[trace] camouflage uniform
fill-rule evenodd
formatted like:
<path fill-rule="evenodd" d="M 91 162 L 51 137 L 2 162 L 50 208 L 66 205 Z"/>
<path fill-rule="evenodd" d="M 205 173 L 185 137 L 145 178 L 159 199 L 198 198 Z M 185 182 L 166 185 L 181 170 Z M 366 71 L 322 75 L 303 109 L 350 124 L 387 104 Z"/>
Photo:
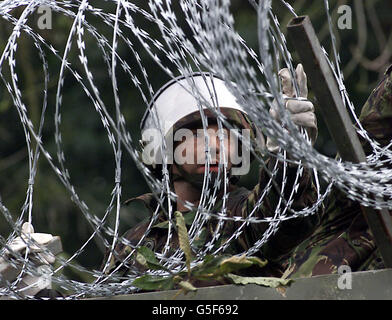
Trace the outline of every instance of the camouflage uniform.
<path fill-rule="evenodd" d="M 286 254 L 313 232 L 314 228 L 319 224 L 320 218 L 317 214 L 310 217 L 293 219 L 282 223 L 278 231 L 261 250 L 260 256 L 270 261 L 264 272 L 264 276 L 281 276 L 283 270 L 273 263 Z M 255 206 L 269 179 L 265 170 L 260 169 L 259 182 L 251 191 L 243 187 L 230 186 L 226 209 L 229 217 L 235 216 L 247 217 Z M 261 237 L 268 227 L 268 223 L 258 223 L 245 226 L 240 236 L 236 239 L 231 241 L 224 253 L 228 254 L 236 254 L 246 251 Z M 150 221 L 150 217 L 125 233 L 123 238 L 129 241 L 129 245 L 118 243 L 108 269 L 109 272 L 126 257 L 138 243 L 146 231 Z M 310 170 L 304 170 L 292 207 L 296 211 L 312 205 L 317 198 L 316 190 L 312 181 L 312 175 Z M 157 252 L 161 252 L 167 240 L 168 222 L 164 214 L 160 213 L 158 219 L 141 244 Z M 280 198 L 280 190 L 272 187 L 254 217 L 263 218 L 271 216 Z M 192 249 L 196 251 L 204 246 L 211 238 L 216 226 L 217 220 L 212 217 L 203 229 L 201 236 L 192 243 Z M 220 238 L 214 242 L 214 248 L 221 246 L 227 239 L 231 237 L 241 224 L 241 222 L 225 221 Z M 157 206 L 157 202 L 152 194 L 146 194 L 130 199 L 124 204 L 131 205 L 136 201 L 142 201 L 151 216 Z M 286 199 L 290 194 L 296 178 L 297 167 L 288 168 L 286 175 Z M 132 258 L 122 270 L 126 273 L 131 269 L 140 271 L 144 269 Z M 192 223 L 195 216 L 195 211 L 183 212 L 188 228 Z M 174 234 L 170 244 L 173 250 L 178 248 L 178 238 L 174 229 Z M 281 185 L 283 169 L 279 168 L 275 181 L 277 186 Z M 222 200 L 219 200 L 211 212 L 217 213 L 222 211 Z M 266 164 L 267 168 L 272 172 L 276 159 L 269 159 Z"/>
<path fill-rule="evenodd" d="M 283 261 L 287 268 L 291 278 L 306 277 L 337 272 L 340 265 L 348 265 L 353 272 L 368 270 L 379 269 L 384 267 L 382 259 L 376 246 L 373 237 L 362 213 L 359 203 L 348 199 L 343 193 L 335 189 L 331 194 L 326 204 L 326 211 L 321 224 L 313 235 L 296 248 L 288 261 Z M 361 123 L 371 138 L 375 140 L 382 146 L 388 145 L 392 140 L 392 65 L 386 72 L 384 77 L 372 93 L 363 108 L 360 117 Z M 371 148 L 369 144 L 362 141 L 363 148 L 367 154 L 371 153 Z"/>

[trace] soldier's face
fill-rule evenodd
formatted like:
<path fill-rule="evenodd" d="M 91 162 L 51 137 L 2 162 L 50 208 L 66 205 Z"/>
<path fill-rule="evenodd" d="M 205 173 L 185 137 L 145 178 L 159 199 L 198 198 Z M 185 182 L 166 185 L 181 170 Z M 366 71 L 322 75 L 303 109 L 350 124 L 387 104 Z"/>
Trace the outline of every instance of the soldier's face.
<path fill-rule="evenodd" d="M 224 164 L 226 164 L 225 170 L 229 171 L 232 168 L 231 155 L 235 147 L 233 142 L 231 141 L 229 131 L 224 128 L 220 130 L 217 124 L 210 124 L 206 130 L 202 128 L 190 129 L 181 129 L 177 131 L 174 137 L 175 141 L 176 141 L 174 151 L 174 161 L 176 166 L 181 166 L 183 170 L 189 174 L 204 174 L 208 163 L 209 163 L 209 172 L 218 172 L 220 162 L 222 165 L 222 171 L 224 168 Z M 209 149 L 209 153 L 206 153 L 207 147 L 206 141 L 208 143 Z"/>

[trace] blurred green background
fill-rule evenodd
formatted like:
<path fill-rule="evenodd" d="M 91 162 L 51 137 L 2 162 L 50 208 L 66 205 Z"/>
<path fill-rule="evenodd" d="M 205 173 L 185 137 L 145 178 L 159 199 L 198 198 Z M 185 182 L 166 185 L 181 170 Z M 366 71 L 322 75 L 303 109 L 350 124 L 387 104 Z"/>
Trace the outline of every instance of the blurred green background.
<path fill-rule="evenodd" d="M 63 94 L 61 131 L 67 167 L 70 173 L 71 181 L 80 197 L 88 206 L 92 214 L 102 217 L 109 203 L 114 185 L 114 154 L 101 120 L 82 88 L 70 74 L 66 72 Z M 358 113 L 372 90 L 391 61 L 392 47 L 391 23 L 392 3 L 387 0 L 343 1 L 332 0 L 330 4 L 346 87 Z M 41 154 L 34 189 L 33 223 L 36 231 L 61 236 L 64 249 L 64 257 L 71 255 L 83 245 L 93 231 L 84 216 L 71 200 L 70 195 L 54 173 L 45 158 Z M 4 85 L 0 81 L 0 199 L 16 219 L 20 215 L 26 195 L 29 169 L 25 136 L 17 111 Z M 42 111 L 44 80 L 42 63 L 32 40 L 22 32 L 18 42 L 16 61 L 19 87 L 33 124 L 37 129 Z M 140 94 L 132 83 L 130 77 L 118 67 L 117 76 L 122 109 L 128 129 L 134 141 L 138 141 L 140 135 L 139 126 L 145 107 Z M 112 116 L 114 116 L 114 101 L 110 77 L 95 39 L 85 31 L 86 52 L 89 66 L 102 98 Z M 50 74 L 48 93 L 48 105 L 42 137 L 45 146 L 57 164 L 54 131 L 55 98 L 61 61 L 46 49 Z M 257 50 L 257 18 L 255 10 L 247 1 L 235 0 L 231 5 L 237 31 L 246 41 L 248 46 Z M 40 16 L 36 12 L 28 21 L 28 25 L 36 31 L 62 55 L 73 22 L 71 18 L 54 12 L 52 18 L 53 30 L 39 30 L 36 26 Z M 323 1 L 296 0 L 288 1 L 299 15 L 306 14 L 310 16 L 322 44 L 330 51 L 328 27 Z M 124 151 L 122 161 L 122 190 L 123 200 L 149 191 L 146 183 L 129 155 Z M 152 87 L 156 90 L 170 78 L 157 66 L 127 29 L 122 27 L 123 32 L 133 43 L 134 50 L 138 52 L 149 76 Z M 76 261 L 89 270 L 99 268 L 104 252 L 102 241 L 94 237 Z M 316 146 L 320 152 L 329 156 L 335 156 L 335 149 L 320 115 L 318 115 L 320 130 Z M 341 30 L 336 28 L 336 22 L 339 17 L 338 7 L 345 4 L 352 8 L 352 29 Z M 144 218 L 142 212 L 121 210 L 120 234 Z M 142 72 L 137 68 L 135 57 L 124 42 L 119 41 L 118 53 L 130 66 L 133 72 L 140 78 Z M 282 26 L 282 31 L 286 34 L 285 26 L 293 15 L 277 0 L 273 0 L 273 6 Z M 0 18 L 0 53 L 4 50 L 12 29 L 12 24 Z M 83 67 L 79 61 L 77 45 L 75 39 L 67 59 L 74 69 L 84 76 Z M 111 41 L 113 30 L 88 13 L 85 18 Z M 153 36 L 159 34 L 156 28 L 139 15 L 135 15 L 135 22 Z M 0 235 L 6 238 L 12 231 L 12 227 L 0 214 Z M 66 275 L 77 280 L 87 281 L 91 279 L 88 275 L 74 270 L 65 270 Z M 94 0 L 94 6 L 102 8 L 115 14 L 115 4 Z M 240 180 L 241 184 L 250 187 L 255 183 L 254 173 Z M 4 77 L 9 80 L 8 62 L 5 62 L 2 70 Z M 11 13 L 15 17 L 19 17 L 24 8 L 18 8 Z M 115 211 L 113 209 L 108 223 L 113 227 Z M 133 1 L 138 5 L 146 7 L 145 1 Z M 299 62 L 293 51 L 295 65 Z M 254 164 L 252 173 L 258 169 Z"/>

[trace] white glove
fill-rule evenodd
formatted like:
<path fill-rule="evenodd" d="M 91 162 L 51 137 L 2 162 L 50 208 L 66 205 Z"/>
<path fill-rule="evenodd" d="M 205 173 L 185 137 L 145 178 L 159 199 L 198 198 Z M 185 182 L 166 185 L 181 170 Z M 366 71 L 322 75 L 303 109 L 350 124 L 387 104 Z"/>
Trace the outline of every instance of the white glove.
<path fill-rule="evenodd" d="M 29 250 L 28 253 L 31 255 L 37 266 L 37 272 L 41 275 L 25 274 L 17 287 L 22 295 L 34 295 L 43 289 L 51 289 L 51 273 L 52 273 L 50 265 L 55 262 L 55 255 L 62 251 L 60 237 L 50 235 L 52 234 L 38 233 L 34 233 L 34 228 L 30 223 L 25 222 L 22 227 L 21 236 L 14 239 L 5 250 L 6 257 L 0 257 L 0 273 L 2 278 L 10 282 L 14 281 L 21 271 L 22 262 L 11 264 L 7 258 L 8 255 L 11 259 L 11 252 L 22 254 L 22 257 L 28 246 Z"/>
<path fill-rule="evenodd" d="M 30 223 L 26 222 L 22 226 L 21 237 L 18 237 L 13 240 L 6 251 L 8 252 L 12 251 L 21 253 L 29 246 L 29 253 L 37 253 L 43 263 L 48 264 L 53 264 L 55 260 L 54 255 L 50 252 L 42 252 L 44 251 L 43 247 L 51 242 L 54 238 L 51 234 L 39 233 L 34 233 L 34 228 Z"/>
<path fill-rule="evenodd" d="M 317 126 L 317 120 L 314 111 L 314 105 L 309 100 L 301 100 L 289 99 L 296 97 L 289 69 L 285 68 L 278 73 L 282 82 L 282 92 L 288 98 L 285 98 L 285 107 L 290 113 L 292 121 L 298 126 L 305 128 L 311 141 L 313 146 L 316 140 L 318 131 Z M 298 64 L 296 70 L 296 78 L 299 88 L 299 96 L 302 98 L 307 98 L 308 94 L 307 82 L 307 78 L 303 68 L 302 64 Z M 267 136 L 267 149 L 271 152 L 278 152 L 279 147 L 273 139 Z M 275 120 L 280 121 L 277 110 L 276 102 L 274 102 L 270 112 L 271 115 Z"/>

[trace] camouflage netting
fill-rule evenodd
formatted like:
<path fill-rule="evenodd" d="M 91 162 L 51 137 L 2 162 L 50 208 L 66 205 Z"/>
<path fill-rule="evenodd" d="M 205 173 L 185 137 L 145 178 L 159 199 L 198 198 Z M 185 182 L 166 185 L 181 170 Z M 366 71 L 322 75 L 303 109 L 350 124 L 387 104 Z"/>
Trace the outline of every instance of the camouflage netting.
<path fill-rule="evenodd" d="M 225 211 L 226 190 L 223 199 L 223 210 L 216 215 L 210 212 L 217 200 L 217 190 L 204 188 L 195 219 L 188 231 L 191 244 L 197 238 L 208 219 L 219 219 L 211 241 L 201 249 L 192 265 L 198 265 L 207 254 L 222 253 L 231 241 L 237 238 L 247 224 L 268 222 L 268 228 L 246 253 L 250 257 L 275 233 L 282 221 L 316 213 L 334 185 L 365 206 L 392 208 L 392 170 L 379 168 L 381 163 L 390 163 L 392 156 L 390 148 L 382 148 L 370 138 L 359 122 L 345 87 L 333 33 L 327 0 L 321 6 L 330 25 L 330 34 L 334 55 L 328 58 L 340 87 L 345 105 L 357 123 L 358 134 L 369 142 L 373 150 L 366 164 L 346 163 L 321 154 L 310 145 L 305 135 L 293 124 L 284 108 L 277 71 L 286 66 L 294 74 L 295 67 L 279 22 L 271 8 L 271 1 L 249 1 L 257 16 L 258 52 L 249 47 L 237 32 L 229 0 L 201 1 L 185 0 L 175 4 L 170 1 L 147 1 L 138 7 L 134 1 L 120 0 L 107 1 L 100 7 L 100 1 L 4 0 L 0 5 L 2 23 L 12 27 L 7 42 L 1 51 L 0 62 L 1 85 L 8 91 L 18 115 L 14 125 L 23 127 L 28 155 L 29 173 L 25 201 L 20 212 L 11 212 L 0 196 L 0 211 L 12 230 L 8 237 L 0 237 L 1 257 L 10 263 L 22 265 L 14 281 L 3 281 L 0 295 L 18 298 L 24 297 L 23 292 L 18 286 L 24 276 L 37 273 L 36 264 L 30 259 L 29 250 L 12 255 L 10 246 L 15 237 L 20 236 L 23 222 L 35 223 L 33 206 L 37 206 L 34 195 L 35 182 L 39 173 L 38 162 L 47 162 L 57 176 L 59 184 L 67 190 L 69 197 L 90 227 L 91 234 L 67 259 L 59 258 L 56 266 L 50 272 L 53 285 L 67 293 L 67 299 L 130 293 L 138 290 L 131 284 L 138 274 L 133 274 L 121 279 L 113 272 L 106 273 L 112 254 L 108 255 L 103 271 L 86 268 L 75 262 L 93 240 L 98 241 L 107 249 L 112 251 L 116 244 L 123 241 L 119 234 L 120 206 L 125 199 L 122 193 L 124 153 L 130 156 L 158 201 L 168 203 L 166 214 L 170 219 L 174 218 L 173 204 L 176 198 L 167 175 L 158 180 L 139 159 L 139 142 L 137 137 L 129 131 L 123 112 L 127 107 L 145 109 L 158 87 L 151 84 L 154 73 L 144 67 L 146 59 L 152 60 L 156 68 L 165 73 L 169 79 L 196 71 L 209 71 L 226 80 L 227 85 L 249 115 L 250 119 L 269 136 L 274 136 L 281 149 L 276 156 L 265 150 L 265 155 L 284 159 L 285 167 L 294 162 L 298 166 L 296 180 L 299 184 L 305 166 L 313 170 L 317 187 L 317 200 L 310 206 L 298 211 L 290 207 L 298 189 L 294 186 L 288 199 L 280 201 L 271 218 L 260 220 L 252 214 L 245 218 L 235 218 L 241 225 L 228 241 L 214 250 L 214 243 L 219 240 L 223 226 L 229 219 Z M 91 101 L 91 113 L 98 115 L 112 148 L 114 177 L 112 193 L 103 214 L 98 214 L 90 209 L 73 184 L 67 162 L 71 162 L 64 150 L 62 113 L 67 106 L 63 103 L 68 81 L 76 82 L 85 96 Z M 42 108 L 40 122 L 33 125 L 23 90 L 24 83 L 18 77 L 20 59 L 18 42 L 21 37 L 27 37 L 42 63 L 43 86 L 41 92 Z M 62 16 L 72 22 L 67 36 L 62 35 L 64 42 L 62 48 L 54 47 L 36 23 L 37 11 L 44 6 L 52 11 L 54 16 Z M 168 247 L 174 227 L 169 224 L 165 250 L 157 254 L 158 260 L 168 269 L 175 271 L 186 269 L 183 249 L 168 255 Z M 119 73 L 127 75 L 129 87 L 137 90 L 144 105 L 131 106 L 120 99 L 117 77 Z M 94 280 L 90 283 L 68 279 L 60 272 L 65 268 L 75 268 L 90 274 Z M 268 112 L 273 100 L 277 100 L 283 123 L 276 122 Z M 102 98 L 103 89 L 97 83 L 98 78 L 105 78 L 106 90 L 112 90 L 112 101 Z M 89 61 L 89 49 L 100 53 L 104 62 L 97 68 L 97 61 Z M 263 195 L 272 187 L 277 170 L 271 170 Z M 47 145 L 46 127 L 50 127 L 55 138 L 52 145 Z M 119 49 L 120 45 L 127 47 L 127 55 L 133 55 L 132 65 Z M 280 2 L 292 16 L 297 16 L 293 8 L 283 0 Z M 254 151 L 255 160 L 265 167 L 264 157 Z M 53 76 L 50 64 L 56 61 L 60 67 Z M 149 274 L 165 274 L 166 271 L 150 269 Z M 95 47 L 86 46 L 86 38 L 95 41 Z M 286 182 L 284 176 L 280 189 L 284 194 Z M 34 246 L 33 240 L 26 237 L 29 247 Z M 264 203 L 261 195 L 258 206 Z M 50 125 L 47 118 L 54 118 Z"/>

